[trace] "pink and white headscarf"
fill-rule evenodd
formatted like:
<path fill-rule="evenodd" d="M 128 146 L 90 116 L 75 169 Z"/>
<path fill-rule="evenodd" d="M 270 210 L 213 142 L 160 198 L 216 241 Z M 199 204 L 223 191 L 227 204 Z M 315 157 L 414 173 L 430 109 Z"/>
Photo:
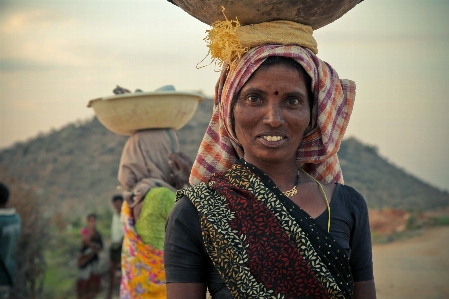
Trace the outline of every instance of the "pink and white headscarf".
<path fill-rule="evenodd" d="M 212 174 L 229 169 L 239 158 L 243 157 L 243 151 L 231 126 L 231 104 L 233 100 L 250 77 L 269 56 L 281 56 L 293 58 L 302 65 L 306 72 L 310 75 L 312 83 L 313 103 L 312 119 L 313 123 L 313 130 L 305 135 L 297 151 L 296 163 L 319 181 L 330 183 L 338 182 L 343 183 L 343 178 L 337 154 L 351 115 L 355 97 L 355 82 L 344 79 L 340 80 L 336 71 L 327 63 L 319 59 L 311 50 L 295 45 L 263 45 L 251 49 L 228 71 L 225 64 L 217 84 L 212 117 L 201 144 L 190 176 L 190 184 L 195 185 L 201 182 L 206 182 Z"/>

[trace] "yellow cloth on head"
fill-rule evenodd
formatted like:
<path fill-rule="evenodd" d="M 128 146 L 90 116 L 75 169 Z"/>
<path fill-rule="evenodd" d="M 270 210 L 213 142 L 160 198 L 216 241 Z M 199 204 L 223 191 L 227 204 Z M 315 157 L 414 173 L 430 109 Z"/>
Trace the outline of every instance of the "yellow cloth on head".
<path fill-rule="evenodd" d="M 312 37 L 313 31 L 312 27 L 290 21 L 282 20 L 274 21 L 244 26 L 240 26 L 237 30 L 237 34 L 240 42 L 243 47 L 252 48 L 261 45 L 268 44 L 291 45 L 299 45 L 303 47 L 308 48 L 317 55 L 318 51 L 316 40 Z"/>
<path fill-rule="evenodd" d="M 309 49 L 317 55 L 318 51 L 316 40 L 312 37 L 313 29 L 309 26 L 290 21 L 281 20 L 241 26 L 238 20 L 230 20 L 226 19 L 225 21 L 218 21 L 213 23 L 211 29 L 207 31 L 208 35 L 204 40 L 208 43 L 209 51 L 213 62 L 217 60 L 220 67 L 224 62 L 232 67 L 235 61 L 239 59 L 250 49 L 262 45 L 270 44 L 285 45 L 298 45 Z"/>

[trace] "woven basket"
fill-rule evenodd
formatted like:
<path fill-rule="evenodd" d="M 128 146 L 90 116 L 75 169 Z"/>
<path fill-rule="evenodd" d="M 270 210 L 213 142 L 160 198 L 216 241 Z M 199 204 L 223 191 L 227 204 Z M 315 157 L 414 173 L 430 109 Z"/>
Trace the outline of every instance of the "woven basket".
<path fill-rule="evenodd" d="M 288 20 L 311 26 L 314 30 L 326 25 L 334 21 L 342 16 L 362 0 L 237 0 L 167 0 L 178 6 L 194 17 L 209 25 L 216 21 L 225 19 L 222 10 L 222 6 L 224 7 L 226 16 L 229 20 L 237 18 L 241 24 L 245 25 L 250 24 L 254 24 L 276 20 Z"/>
<path fill-rule="evenodd" d="M 115 133 L 123 135 L 130 135 L 138 130 L 156 128 L 172 128 L 177 130 L 183 127 L 192 117 L 198 105 L 203 99 L 201 95 L 194 93 L 170 91 L 162 91 L 160 92 L 148 92 L 130 93 L 94 99 L 88 102 L 88 106 L 93 108 L 98 119 L 106 128 Z"/>

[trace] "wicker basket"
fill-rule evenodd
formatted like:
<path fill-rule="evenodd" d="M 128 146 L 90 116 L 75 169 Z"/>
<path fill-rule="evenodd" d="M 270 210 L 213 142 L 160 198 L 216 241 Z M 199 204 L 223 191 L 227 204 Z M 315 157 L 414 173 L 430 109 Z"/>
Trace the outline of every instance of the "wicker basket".
<path fill-rule="evenodd" d="M 191 15 L 203 22 L 210 25 L 215 21 L 224 20 L 222 10 L 222 6 L 224 7 L 226 16 L 229 20 L 237 18 L 242 25 L 254 24 L 276 20 L 288 20 L 311 26 L 314 30 L 326 25 L 334 21 L 342 16 L 362 0 L 268 0 L 210 0 L 206 1 L 202 0 L 167 0 L 178 6 Z"/>
<path fill-rule="evenodd" d="M 184 126 L 192 117 L 198 105 L 203 99 L 201 95 L 194 93 L 170 91 L 160 91 L 158 92 L 146 92 L 130 93 L 94 99 L 88 102 L 88 106 L 93 108 L 98 119 L 106 128 L 115 133 L 123 135 L 130 135 L 138 130 L 156 128 L 172 128 L 177 130 Z"/>

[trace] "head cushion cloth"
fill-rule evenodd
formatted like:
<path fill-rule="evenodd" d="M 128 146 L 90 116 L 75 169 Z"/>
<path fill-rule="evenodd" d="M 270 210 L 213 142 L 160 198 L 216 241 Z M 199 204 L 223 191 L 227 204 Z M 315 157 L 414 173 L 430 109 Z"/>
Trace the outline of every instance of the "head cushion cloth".
<path fill-rule="evenodd" d="M 252 48 L 237 61 L 232 68 L 224 66 L 217 84 L 212 117 L 201 144 L 191 172 L 190 181 L 192 185 L 207 181 L 213 173 L 228 170 L 235 161 L 243 156 L 243 151 L 231 126 L 231 103 L 243 86 L 262 63 L 270 56 L 281 56 L 293 58 L 300 63 L 312 79 L 313 107 L 312 115 L 313 125 L 313 130 L 305 135 L 297 151 L 297 164 L 306 170 L 319 181 L 331 183 L 336 182 L 343 183 L 343 178 L 337 154 L 339 148 L 351 115 L 355 96 L 355 82 L 348 80 L 340 80 L 335 70 L 328 64 L 317 57 L 311 50 L 295 45 L 265 45 Z"/>

